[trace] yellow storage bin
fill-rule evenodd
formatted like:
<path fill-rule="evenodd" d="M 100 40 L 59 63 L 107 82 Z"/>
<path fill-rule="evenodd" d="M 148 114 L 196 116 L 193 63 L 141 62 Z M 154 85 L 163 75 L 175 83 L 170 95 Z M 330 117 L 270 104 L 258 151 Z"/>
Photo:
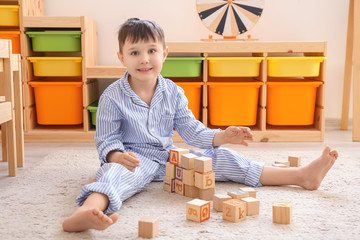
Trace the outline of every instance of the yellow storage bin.
<path fill-rule="evenodd" d="M 262 57 L 209 57 L 205 58 L 209 61 L 209 76 L 214 77 L 255 77 L 259 76 L 260 68 L 260 63 L 266 58 Z"/>
<path fill-rule="evenodd" d="M 263 84 L 263 82 L 253 81 L 251 82 L 207 82 L 208 90 L 208 101 L 209 121 L 211 125 L 218 126 L 228 126 L 232 125 L 251 126 L 256 124 L 258 104 L 259 89 Z"/>
<path fill-rule="evenodd" d="M 21 53 L 20 52 L 20 31 L 0 31 L 0 39 L 8 39 L 12 41 L 12 53 L 17 54 Z"/>
<path fill-rule="evenodd" d="M 82 57 L 28 57 L 27 59 L 31 61 L 33 64 L 34 75 L 37 76 L 49 76 L 47 77 L 69 76 L 73 77 L 82 75 Z"/>
<path fill-rule="evenodd" d="M 60 82 L 56 81 L 31 81 L 27 83 L 34 88 L 37 122 L 41 125 L 75 125 L 84 123 L 83 122 L 82 88 L 83 82 L 63 81 Z"/>
<path fill-rule="evenodd" d="M 293 125 L 312 125 L 314 122 L 315 107 L 317 88 L 324 83 L 320 81 L 279 81 L 267 82 L 267 104 L 266 108 L 267 118 L 267 123 L 271 125 L 282 125 L 286 126 Z"/>
<path fill-rule="evenodd" d="M 199 120 L 200 116 L 201 102 L 201 94 L 202 86 L 205 84 L 202 82 L 176 82 L 177 85 L 181 87 L 184 91 L 187 98 L 189 102 L 188 104 L 188 108 L 192 111 L 195 117 Z"/>
<path fill-rule="evenodd" d="M 0 5 L 0 26 L 19 26 L 19 6 L 17 5 Z"/>
<path fill-rule="evenodd" d="M 273 77 L 312 77 L 319 76 L 320 68 L 320 63 L 324 61 L 327 57 L 267 57 L 268 69 L 268 76 Z"/>

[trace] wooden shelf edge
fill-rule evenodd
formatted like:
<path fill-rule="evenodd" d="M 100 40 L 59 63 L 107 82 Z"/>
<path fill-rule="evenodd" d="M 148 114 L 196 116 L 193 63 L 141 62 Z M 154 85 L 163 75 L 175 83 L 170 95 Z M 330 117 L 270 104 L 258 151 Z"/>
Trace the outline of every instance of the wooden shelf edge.
<path fill-rule="evenodd" d="M 77 17 L 67 16 L 24 16 L 23 19 L 23 27 L 26 28 L 45 28 L 43 27 L 52 28 L 81 28 L 82 24 L 81 23 L 81 17 L 75 16 Z"/>
<path fill-rule="evenodd" d="M 88 66 L 86 69 L 86 78 L 121 78 L 124 74 L 126 71 L 126 67 L 118 66 Z"/>
<path fill-rule="evenodd" d="M 92 142 L 94 141 L 94 137 L 95 131 L 90 131 L 86 132 L 80 131 L 30 131 L 24 133 L 24 141 L 27 142 Z"/>

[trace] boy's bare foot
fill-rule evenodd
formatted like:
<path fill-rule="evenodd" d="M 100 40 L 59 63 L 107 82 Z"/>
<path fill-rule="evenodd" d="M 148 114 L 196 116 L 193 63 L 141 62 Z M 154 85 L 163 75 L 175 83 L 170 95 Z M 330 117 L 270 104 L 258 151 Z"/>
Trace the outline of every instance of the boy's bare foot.
<path fill-rule="evenodd" d="M 75 211 L 72 215 L 63 222 L 63 230 L 69 232 L 77 232 L 84 231 L 90 229 L 103 230 L 107 228 L 113 224 L 118 220 L 118 215 L 119 214 L 115 213 L 109 216 L 105 215 L 103 212 L 96 208 L 84 206 L 82 206 Z"/>
<path fill-rule="evenodd" d="M 318 189 L 322 181 L 326 175 L 327 173 L 333 165 L 335 161 L 338 157 L 338 153 L 336 150 L 332 150 L 328 145 L 323 151 L 322 155 L 318 158 L 309 164 L 305 166 L 300 169 L 302 172 L 302 178 L 300 186 L 306 189 L 310 190 L 314 190 Z"/>

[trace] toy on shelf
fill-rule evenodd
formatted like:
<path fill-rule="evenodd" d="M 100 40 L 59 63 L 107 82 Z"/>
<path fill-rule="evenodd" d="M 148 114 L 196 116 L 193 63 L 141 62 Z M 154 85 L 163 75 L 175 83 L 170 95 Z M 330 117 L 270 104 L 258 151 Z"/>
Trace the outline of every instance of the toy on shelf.
<path fill-rule="evenodd" d="M 232 40 L 237 39 L 237 36 L 244 33 L 248 31 L 256 24 L 260 17 L 263 11 L 264 0 L 230 0 L 226 1 L 220 0 L 197 0 L 196 7 L 197 5 L 197 11 L 202 22 L 208 29 L 216 34 L 223 36 L 223 40 Z M 209 40 L 215 40 L 212 35 L 209 35 Z M 250 34 L 248 38 L 247 36 L 247 40 L 252 40 Z"/>

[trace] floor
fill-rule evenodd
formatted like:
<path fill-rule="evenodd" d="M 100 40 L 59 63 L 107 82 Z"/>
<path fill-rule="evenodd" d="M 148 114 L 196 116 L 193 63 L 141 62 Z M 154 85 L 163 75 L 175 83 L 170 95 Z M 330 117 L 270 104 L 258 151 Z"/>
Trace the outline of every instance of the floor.
<path fill-rule="evenodd" d="M 340 120 L 326 120 L 325 138 L 323 142 L 283 142 L 279 143 L 263 142 L 255 142 L 249 144 L 248 150 L 252 149 L 255 151 L 260 148 L 263 150 L 274 150 L 278 149 L 297 150 L 315 150 L 319 149 L 319 153 L 324 146 L 328 145 L 334 149 L 339 149 L 341 158 L 341 151 L 345 151 L 349 154 L 353 152 L 355 154 L 359 154 L 360 146 L 360 142 L 352 142 L 351 123 L 349 126 L 349 130 L 340 130 Z M 95 143 L 25 143 L 25 168 L 18 168 L 18 177 L 20 177 L 26 170 L 51 152 L 62 149 L 74 149 L 95 148 Z M 8 176 L 7 162 L 0 162 L 0 185 L 12 180 Z M 241 151 L 242 146 L 227 145 L 226 147 Z M 182 143 L 175 143 L 176 146 L 182 147 L 187 146 Z M 0 158 L 1 160 L 1 153 Z"/>

